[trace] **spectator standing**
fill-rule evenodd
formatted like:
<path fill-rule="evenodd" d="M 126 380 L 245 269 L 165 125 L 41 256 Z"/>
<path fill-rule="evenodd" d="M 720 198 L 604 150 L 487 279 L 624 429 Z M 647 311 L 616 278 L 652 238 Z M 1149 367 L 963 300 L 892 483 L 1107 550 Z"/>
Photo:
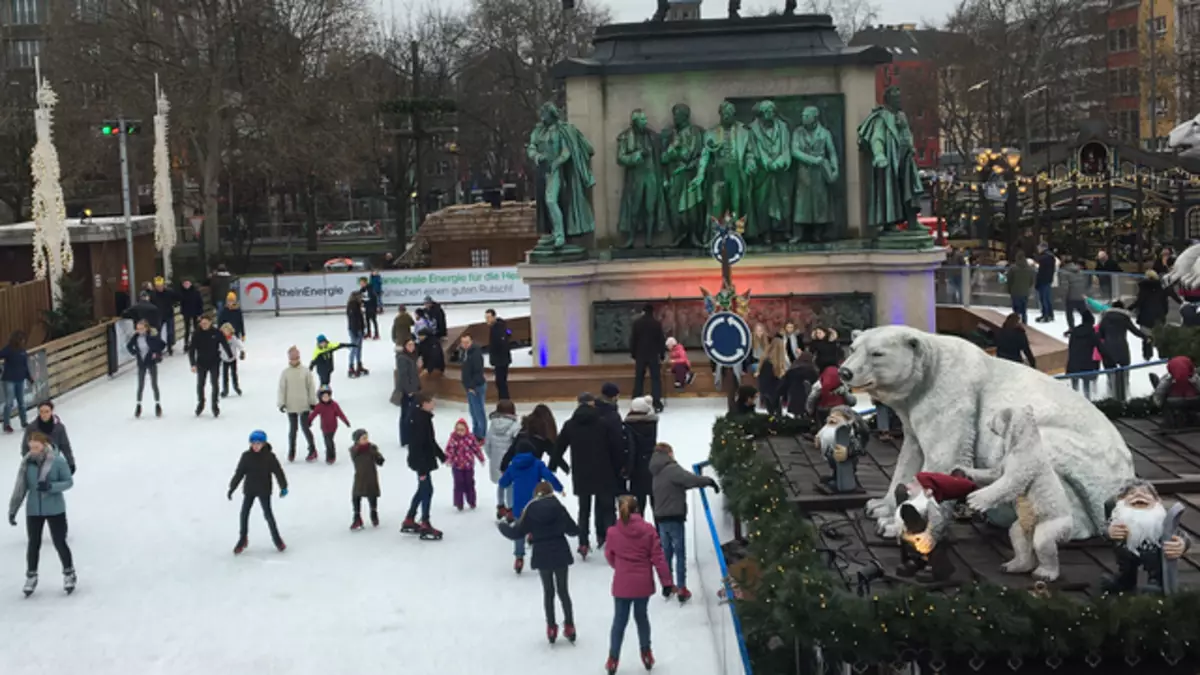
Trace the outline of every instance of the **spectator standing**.
<path fill-rule="evenodd" d="M 653 306 L 647 303 L 642 310 L 642 316 L 635 320 L 632 327 L 630 342 L 630 351 L 635 364 L 635 382 L 633 396 L 638 399 L 643 395 L 645 375 L 649 372 L 654 411 L 659 412 L 663 411 L 661 372 L 661 365 L 666 349 L 666 339 L 661 322 L 653 316 Z"/>
<path fill-rule="evenodd" d="M 489 335 L 488 350 L 489 362 L 492 367 L 497 389 L 497 395 L 500 400 L 510 399 L 508 385 L 508 371 L 511 364 L 511 353 L 509 339 L 511 334 L 504 319 L 498 317 L 494 309 L 488 309 L 485 314 L 485 319 L 489 327 Z"/>
<path fill-rule="evenodd" d="M 446 324 L 446 316 L 444 310 L 441 305 L 433 300 L 431 296 L 426 296 L 424 300 L 424 306 L 427 317 L 433 326 L 433 335 L 440 341 L 447 337 L 448 331 L 448 327 Z"/>

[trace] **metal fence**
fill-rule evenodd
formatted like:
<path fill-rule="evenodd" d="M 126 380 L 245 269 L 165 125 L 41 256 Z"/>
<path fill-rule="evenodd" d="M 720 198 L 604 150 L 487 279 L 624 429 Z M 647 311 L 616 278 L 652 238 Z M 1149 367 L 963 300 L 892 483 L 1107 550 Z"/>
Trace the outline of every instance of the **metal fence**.
<path fill-rule="evenodd" d="M 944 266 L 935 271 L 937 303 L 999 307 L 1009 307 L 1013 303 L 1007 285 L 1007 268 L 988 266 Z M 1101 272 L 1082 270 L 1088 277 L 1088 296 L 1105 304 L 1123 298 L 1129 301 L 1136 297 L 1138 284 L 1145 276 L 1137 274 Z M 1066 287 L 1056 282 L 1051 288 L 1051 302 L 1055 310 L 1066 312 Z M 1029 298 L 1029 310 L 1041 309 L 1037 292 L 1031 291 Z"/>
<path fill-rule="evenodd" d="M 692 523 L 692 535 L 694 543 L 694 563 L 693 575 L 699 582 L 700 593 L 696 596 L 702 602 L 708 617 L 719 672 L 725 675 L 751 675 L 752 671 L 747 648 L 736 608 L 733 602 L 734 592 L 717 525 L 718 519 L 724 512 L 721 506 L 721 496 L 716 494 L 710 496 L 708 488 L 701 488 L 698 492 L 704 519 L 694 519 Z M 706 461 L 692 465 L 694 472 L 701 475 L 710 462 Z M 719 576 L 715 575 L 713 570 L 719 570 Z"/>
<path fill-rule="evenodd" d="M 1078 373 L 1059 375 L 1055 378 L 1064 382 L 1093 402 L 1114 399 L 1122 402 L 1151 395 L 1154 390 L 1150 375 L 1161 377 L 1166 374 L 1166 359 L 1159 359 L 1129 366 Z"/>

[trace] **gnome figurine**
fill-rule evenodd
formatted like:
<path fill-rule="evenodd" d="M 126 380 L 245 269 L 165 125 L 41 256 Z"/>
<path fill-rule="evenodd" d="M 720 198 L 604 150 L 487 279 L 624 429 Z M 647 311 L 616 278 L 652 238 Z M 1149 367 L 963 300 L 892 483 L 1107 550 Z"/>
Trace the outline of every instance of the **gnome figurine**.
<path fill-rule="evenodd" d="M 821 488 L 830 493 L 840 494 L 860 491 L 856 473 L 858 458 L 864 455 L 866 444 L 870 434 L 869 429 L 858 413 L 848 406 L 838 406 L 831 409 L 824 425 L 816 435 L 817 444 L 833 473 L 822 480 Z"/>
<path fill-rule="evenodd" d="M 1137 590 L 1139 570 L 1146 569 L 1147 583 L 1141 590 L 1153 593 L 1173 594 L 1178 587 L 1176 575 L 1178 561 L 1190 548 L 1190 540 L 1179 528 L 1184 506 L 1178 502 L 1168 510 L 1153 485 L 1147 481 L 1136 480 L 1126 485 L 1110 504 L 1110 512 L 1107 536 L 1114 543 L 1118 573 L 1102 581 L 1102 588 L 1109 592 L 1131 592 Z"/>

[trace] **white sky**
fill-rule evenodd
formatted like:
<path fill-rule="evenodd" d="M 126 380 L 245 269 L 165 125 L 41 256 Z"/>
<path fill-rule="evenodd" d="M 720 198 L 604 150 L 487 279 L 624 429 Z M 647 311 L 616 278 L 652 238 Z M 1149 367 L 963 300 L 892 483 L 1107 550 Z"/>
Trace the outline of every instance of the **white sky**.
<path fill-rule="evenodd" d="M 930 22 L 940 24 L 958 2 L 951 0 L 875 0 L 880 9 L 879 23 L 889 24 Z M 598 0 L 609 7 L 616 22 L 636 22 L 648 19 L 656 7 L 656 0 Z M 394 12 L 397 18 L 402 18 L 414 8 L 424 7 L 429 0 L 368 0 L 376 5 L 386 17 Z M 727 0 L 703 0 L 702 13 L 705 18 L 719 18 L 725 16 L 727 9 Z M 785 0 L 743 0 L 743 16 L 755 8 L 782 9 Z M 448 6 L 466 7 L 471 0 L 438 0 L 438 4 L 444 3 Z"/>

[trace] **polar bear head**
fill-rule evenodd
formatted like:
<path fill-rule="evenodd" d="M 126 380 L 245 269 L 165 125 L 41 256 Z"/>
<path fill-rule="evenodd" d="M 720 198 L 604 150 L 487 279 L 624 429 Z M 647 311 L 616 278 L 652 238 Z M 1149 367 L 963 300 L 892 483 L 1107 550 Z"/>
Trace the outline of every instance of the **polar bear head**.
<path fill-rule="evenodd" d="M 863 331 L 856 336 L 851 345 L 849 356 L 841 366 L 840 375 L 849 387 L 865 389 L 873 397 L 889 405 L 903 400 L 923 384 L 929 366 L 932 347 L 928 334 L 905 326 L 884 326 Z"/>

